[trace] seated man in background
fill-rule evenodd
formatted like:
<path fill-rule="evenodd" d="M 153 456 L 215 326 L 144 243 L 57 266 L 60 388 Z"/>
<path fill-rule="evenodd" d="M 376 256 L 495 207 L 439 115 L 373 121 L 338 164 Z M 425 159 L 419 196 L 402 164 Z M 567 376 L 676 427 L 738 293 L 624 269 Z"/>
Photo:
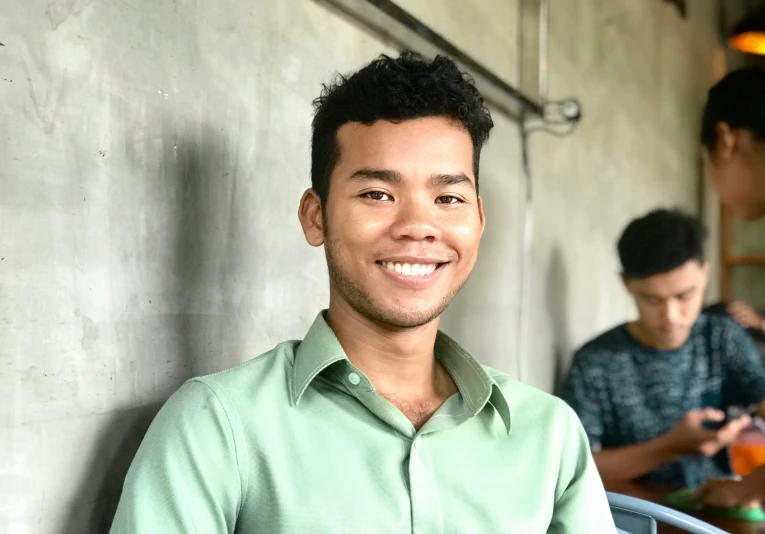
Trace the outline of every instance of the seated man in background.
<path fill-rule="evenodd" d="M 428 61 L 408 52 L 396 59 L 383 56 L 349 77 L 338 77 L 316 101 L 312 142 L 312 186 L 301 198 L 298 214 L 307 243 L 324 249 L 329 276 L 329 308 L 319 313 L 304 340 L 284 343 L 238 367 L 187 382 L 167 402 L 153 422 L 128 473 L 112 530 L 114 534 L 332 533 L 493 532 L 607 533 L 615 530 L 604 491 L 578 418 L 564 402 L 481 365 L 453 340 L 438 331 L 440 316 L 475 266 L 485 219 L 479 189 L 479 156 L 493 123 L 477 89 L 452 61 L 443 57 Z"/>
<path fill-rule="evenodd" d="M 619 241 L 618 248 L 625 286 L 634 299 L 639 313 L 638 320 L 616 327 L 589 342 L 576 353 L 562 395 L 578 414 L 588 435 L 596 464 L 606 485 L 635 479 L 669 488 L 698 487 L 708 479 L 729 473 L 727 466 L 713 457 L 733 441 L 751 423 L 748 416 L 724 423 L 727 406 L 759 403 L 760 414 L 765 410 L 765 368 L 745 331 L 727 317 L 701 315 L 702 301 L 710 270 L 703 253 L 704 229 L 696 218 L 677 211 L 657 210 L 629 223 Z"/>

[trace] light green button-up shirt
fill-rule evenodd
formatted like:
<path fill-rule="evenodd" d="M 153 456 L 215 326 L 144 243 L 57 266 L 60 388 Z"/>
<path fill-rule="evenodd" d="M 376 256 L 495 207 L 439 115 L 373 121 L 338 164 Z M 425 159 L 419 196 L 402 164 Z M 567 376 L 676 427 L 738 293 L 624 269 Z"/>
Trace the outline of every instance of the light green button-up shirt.
<path fill-rule="evenodd" d="M 236 368 L 187 382 L 167 402 L 153 422 L 131 466 L 111 532 L 115 534 L 212 534 L 405 533 L 428 534 L 549 533 L 602 534 L 615 532 L 605 495 L 579 421 L 564 402 L 480 365 L 446 335 L 438 334 L 434 353 L 458 386 L 459 392 L 447 400 L 419 431 L 388 401 L 376 393 L 370 381 L 348 359 L 321 313 L 302 342 L 288 342 Z"/>

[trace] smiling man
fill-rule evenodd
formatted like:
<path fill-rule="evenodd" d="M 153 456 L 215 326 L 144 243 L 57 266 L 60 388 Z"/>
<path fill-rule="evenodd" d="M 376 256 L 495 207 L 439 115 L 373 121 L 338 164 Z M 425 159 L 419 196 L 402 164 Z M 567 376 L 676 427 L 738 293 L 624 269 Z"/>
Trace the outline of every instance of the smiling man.
<path fill-rule="evenodd" d="M 189 381 L 164 406 L 150 428 L 129 471 L 112 533 L 376 533 L 611 532 L 615 531 L 603 489 L 578 420 L 565 403 L 482 366 L 450 338 L 438 331 L 439 317 L 473 270 L 485 221 L 478 186 L 479 155 L 493 123 L 476 88 L 449 59 L 427 61 L 408 52 L 397 59 L 382 56 L 350 77 L 339 77 L 316 101 L 312 143 L 312 185 L 300 202 L 299 217 L 307 242 L 324 248 L 329 272 L 329 309 L 319 313 L 302 342 L 286 342 L 234 369 Z"/>
<path fill-rule="evenodd" d="M 754 345 L 744 330 L 725 316 L 700 314 L 710 269 L 703 252 L 704 230 L 698 219 L 678 211 L 656 210 L 630 223 L 621 236 L 618 246 L 625 286 L 635 301 L 639 316 L 637 320 L 618 326 L 586 344 L 575 355 L 563 395 L 580 417 L 589 438 L 600 474 L 607 484 L 638 480 L 669 488 L 698 487 L 709 479 L 730 473 L 725 456 L 715 456 L 727 447 L 750 422 L 748 415 L 723 424 L 726 409 L 733 405 L 747 406 L 759 403 L 759 413 L 765 413 L 765 368 Z"/>

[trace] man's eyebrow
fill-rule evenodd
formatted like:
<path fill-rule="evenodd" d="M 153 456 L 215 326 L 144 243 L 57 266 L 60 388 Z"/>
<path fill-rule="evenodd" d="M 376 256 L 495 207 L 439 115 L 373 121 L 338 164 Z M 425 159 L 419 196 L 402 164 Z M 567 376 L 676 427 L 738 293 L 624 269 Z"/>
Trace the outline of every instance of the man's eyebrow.
<path fill-rule="evenodd" d="M 361 182 L 370 180 L 374 180 L 388 182 L 398 184 L 403 182 L 403 176 L 398 171 L 381 169 L 362 168 L 354 172 L 349 179 L 352 181 L 357 181 Z"/>
<path fill-rule="evenodd" d="M 692 292 L 697 289 L 697 285 L 693 285 L 675 293 L 672 297 L 679 297 Z M 640 291 L 640 295 L 644 298 L 651 298 L 661 300 L 666 300 L 665 298 L 658 295 Z"/>
<path fill-rule="evenodd" d="M 370 180 L 374 180 L 398 184 L 402 183 L 404 179 L 401 173 L 395 170 L 379 169 L 363 168 L 354 172 L 349 179 L 352 181 L 357 181 L 361 182 Z M 429 179 L 428 183 L 432 186 L 469 185 L 475 187 L 474 182 L 464 173 L 456 173 L 454 174 L 433 174 Z"/>
<path fill-rule="evenodd" d="M 677 293 L 677 296 L 683 296 L 692 292 L 696 290 L 697 287 L 695 285 L 693 286 L 687 287 L 687 288 Z"/>
<path fill-rule="evenodd" d="M 435 174 L 430 177 L 429 183 L 434 186 L 466 185 L 469 185 L 474 188 L 475 186 L 473 181 L 465 173 L 458 173 L 456 174 Z"/>

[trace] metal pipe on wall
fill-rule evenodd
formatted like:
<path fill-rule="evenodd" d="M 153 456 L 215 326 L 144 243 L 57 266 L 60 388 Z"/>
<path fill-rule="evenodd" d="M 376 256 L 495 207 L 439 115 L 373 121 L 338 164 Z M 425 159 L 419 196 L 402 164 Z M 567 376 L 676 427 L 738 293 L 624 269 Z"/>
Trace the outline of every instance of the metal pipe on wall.
<path fill-rule="evenodd" d="M 528 151 L 528 133 L 522 124 L 521 141 L 522 162 L 521 167 L 524 185 L 521 226 L 521 233 L 519 287 L 519 302 L 517 344 L 517 380 L 524 381 L 528 376 L 526 359 L 531 352 L 530 330 L 532 286 L 533 281 L 530 275 L 533 265 L 533 244 L 534 226 L 532 174 Z M 548 82 L 548 43 L 549 19 L 548 0 L 538 0 L 538 37 L 537 76 L 537 101 L 543 108 L 547 100 Z M 519 13 L 519 22 L 524 19 Z M 524 117 L 524 124 L 529 117 Z"/>
<path fill-rule="evenodd" d="M 543 106 L 547 102 L 548 94 L 548 45 L 549 21 L 548 0 L 539 0 L 539 53 L 538 66 L 539 70 L 538 79 L 538 95 L 537 102 Z"/>
<path fill-rule="evenodd" d="M 517 121 L 526 116 L 541 116 L 543 110 L 539 104 L 518 89 L 505 82 L 502 78 L 438 33 L 391 0 L 320 0 L 334 7 L 376 33 L 384 39 L 392 41 L 398 47 L 411 50 L 426 56 L 441 54 L 449 56 L 464 70 L 470 73 L 483 97 L 502 112 Z"/>

